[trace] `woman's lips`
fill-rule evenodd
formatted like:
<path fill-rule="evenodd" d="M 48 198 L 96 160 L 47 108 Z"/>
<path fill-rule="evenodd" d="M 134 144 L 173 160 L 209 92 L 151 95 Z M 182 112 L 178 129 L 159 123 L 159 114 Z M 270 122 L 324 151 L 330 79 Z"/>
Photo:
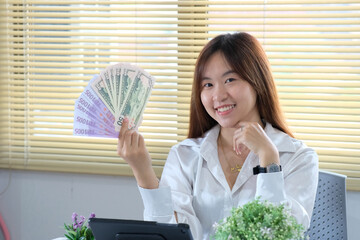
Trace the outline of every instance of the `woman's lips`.
<path fill-rule="evenodd" d="M 232 110 L 235 106 L 235 104 L 231 104 L 233 105 L 225 105 L 215 108 L 216 112 L 220 115 L 224 115 L 232 111 Z"/>

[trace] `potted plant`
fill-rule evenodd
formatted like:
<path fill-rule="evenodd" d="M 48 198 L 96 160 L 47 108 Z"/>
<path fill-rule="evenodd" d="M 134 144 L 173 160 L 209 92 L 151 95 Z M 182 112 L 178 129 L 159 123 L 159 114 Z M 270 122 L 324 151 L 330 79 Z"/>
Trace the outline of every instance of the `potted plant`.
<path fill-rule="evenodd" d="M 290 210 L 283 204 L 273 204 L 267 201 L 261 201 L 260 198 L 256 198 L 256 199 L 240 207 L 232 209 L 230 216 L 217 223 L 214 224 L 215 232 L 214 239 L 219 240 L 237 239 L 240 240 L 267 240 L 274 239 L 279 240 L 300 239 L 304 239 L 304 229 L 303 225 L 297 223 L 296 219 L 290 214 Z"/>

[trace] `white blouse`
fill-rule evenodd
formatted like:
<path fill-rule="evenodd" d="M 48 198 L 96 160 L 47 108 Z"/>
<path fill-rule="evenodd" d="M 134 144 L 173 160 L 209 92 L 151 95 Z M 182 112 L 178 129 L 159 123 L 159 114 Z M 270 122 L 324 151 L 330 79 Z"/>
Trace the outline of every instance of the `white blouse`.
<path fill-rule="evenodd" d="M 207 132 L 203 138 L 187 139 L 171 148 L 164 168 L 158 189 L 146 189 L 139 187 L 144 205 L 144 220 L 168 223 L 177 223 L 173 211 L 177 212 L 178 222 L 189 224 L 194 239 L 209 239 L 214 233 L 213 224 L 230 215 L 231 209 L 245 204 L 258 196 L 275 203 L 285 203 L 290 206 L 294 217 L 307 228 L 309 227 L 316 194 L 318 179 L 318 157 L 314 150 L 308 147 L 303 143 L 272 127 L 268 122 L 265 128 L 265 132 L 278 149 L 282 168 L 282 172 L 253 175 L 253 167 L 260 164 L 258 158 L 252 151 L 247 157 L 232 189 L 230 189 L 218 159 L 217 142 L 220 126 L 216 126 Z"/>

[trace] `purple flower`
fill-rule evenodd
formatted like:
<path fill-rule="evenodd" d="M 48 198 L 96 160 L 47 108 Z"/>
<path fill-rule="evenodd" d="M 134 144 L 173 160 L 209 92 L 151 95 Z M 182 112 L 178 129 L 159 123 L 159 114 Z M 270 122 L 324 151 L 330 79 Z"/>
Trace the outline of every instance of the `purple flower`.
<path fill-rule="evenodd" d="M 83 222 L 84 224 L 85 218 L 84 216 L 80 216 L 80 220 L 78 220 L 77 225 L 78 223 L 78 227 L 82 227 Z"/>
<path fill-rule="evenodd" d="M 95 213 L 91 213 L 89 217 L 89 219 L 94 218 L 95 218 Z M 87 225 L 89 228 L 89 221 Z"/>
<path fill-rule="evenodd" d="M 75 211 L 72 215 L 72 217 L 73 229 L 76 230 L 78 226 L 77 225 L 77 219 L 78 215 Z"/>
<path fill-rule="evenodd" d="M 78 215 L 75 211 L 72 215 L 72 222 L 75 223 L 76 223 L 77 217 Z"/>

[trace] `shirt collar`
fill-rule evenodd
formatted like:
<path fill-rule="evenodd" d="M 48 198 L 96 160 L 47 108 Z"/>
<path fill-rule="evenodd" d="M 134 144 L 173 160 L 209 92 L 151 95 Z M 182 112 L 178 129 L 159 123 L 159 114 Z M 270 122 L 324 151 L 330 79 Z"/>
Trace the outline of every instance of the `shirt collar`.
<path fill-rule="evenodd" d="M 217 141 L 220 130 L 220 125 L 216 125 L 205 134 L 202 144 L 200 146 L 200 152 L 202 156 L 203 156 L 205 160 L 209 158 L 205 156 L 218 156 L 217 149 Z"/>
<path fill-rule="evenodd" d="M 279 152 L 295 152 L 296 150 L 296 148 L 293 141 L 291 137 L 285 133 L 273 127 L 270 123 L 266 122 L 266 125 L 264 130 L 267 135 L 271 140 L 273 143 L 277 148 Z"/>

